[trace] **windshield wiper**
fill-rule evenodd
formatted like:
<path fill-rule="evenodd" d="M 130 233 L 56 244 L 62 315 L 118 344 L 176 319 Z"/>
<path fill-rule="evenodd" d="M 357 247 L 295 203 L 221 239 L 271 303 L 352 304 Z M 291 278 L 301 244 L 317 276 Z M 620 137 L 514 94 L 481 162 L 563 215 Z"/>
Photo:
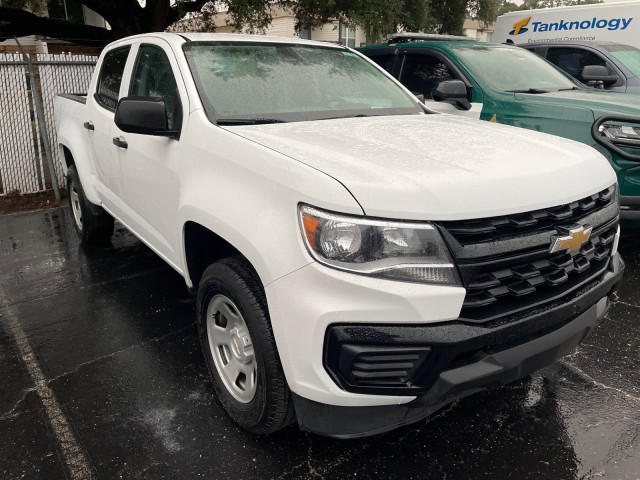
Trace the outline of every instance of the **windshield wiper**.
<path fill-rule="evenodd" d="M 507 92 L 516 93 L 541 94 L 548 93 L 550 93 L 550 90 L 539 89 L 535 88 L 530 88 L 528 89 L 519 89 L 507 90 Z"/>
<path fill-rule="evenodd" d="M 582 90 L 579 87 L 575 86 L 574 87 L 568 88 L 564 88 L 557 90 L 560 91 L 567 91 L 578 90 Z"/>
<path fill-rule="evenodd" d="M 218 125 L 254 125 L 263 124 L 284 123 L 288 123 L 285 121 L 280 119 L 268 118 L 250 118 L 246 119 L 238 118 L 226 118 L 222 119 L 218 119 L 217 122 Z"/>
<path fill-rule="evenodd" d="M 350 118 L 357 118 L 375 116 L 380 116 L 378 115 L 358 114 L 346 114 L 348 115 L 344 115 L 332 117 L 328 117 L 319 119 L 320 120 L 341 119 Z"/>

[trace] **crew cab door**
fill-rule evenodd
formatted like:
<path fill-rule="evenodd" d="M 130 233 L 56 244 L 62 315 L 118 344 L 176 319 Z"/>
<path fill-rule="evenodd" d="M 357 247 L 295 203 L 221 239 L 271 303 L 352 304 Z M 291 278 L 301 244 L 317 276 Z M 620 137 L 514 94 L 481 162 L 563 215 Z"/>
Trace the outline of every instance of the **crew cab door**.
<path fill-rule="evenodd" d="M 401 49 L 396 63 L 397 77 L 403 85 L 415 94 L 423 94 L 425 99 L 425 105 L 434 111 L 458 115 L 476 119 L 480 119 L 483 103 L 471 102 L 471 109 L 464 109 L 454 104 L 433 100 L 433 92 L 438 86 L 440 82 L 448 80 L 462 80 L 470 88 L 470 84 L 454 66 L 441 54 L 425 49 L 413 49 Z M 468 99 L 471 101 L 471 92 Z"/>
<path fill-rule="evenodd" d="M 100 193 L 103 204 L 106 208 L 117 216 L 120 210 L 119 205 L 119 197 L 121 193 L 121 181 L 120 168 L 116 152 L 113 148 L 111 131 L 114 124 L 114 114 L 121 91 L 123 77 L 131 46 L 127 45 L 108 51 L 103 58 L 93 91 L 94 95 L 87 97 L 86 117 L 81 119 L 86 130 L 93 154 L 96 178 L 96 187 Z"/>
<path fill-rule="evenodd" d="M 121 220 L 169 263 L 179 270 L 179 242 L 177 224 L 179 185 L 179 171 L 181 159 L 181 142 L 176 138 L 128 133 L 122 131 L 113 123 L 111 148 L 117 152 L 122 181 L 122 199 L 125 205 Z M 184 113 L 189 111 L 186 90 L 181 80 L 175 57 L 169 46 L 163 40 L 149 39 L 134 46 L 132 53 L 135 57 L 129 76 L 127 96 L 148 97 L 162 97 L 165 103 L 170 129 L 180 132 L 184 126 L 185 117 Z"/>

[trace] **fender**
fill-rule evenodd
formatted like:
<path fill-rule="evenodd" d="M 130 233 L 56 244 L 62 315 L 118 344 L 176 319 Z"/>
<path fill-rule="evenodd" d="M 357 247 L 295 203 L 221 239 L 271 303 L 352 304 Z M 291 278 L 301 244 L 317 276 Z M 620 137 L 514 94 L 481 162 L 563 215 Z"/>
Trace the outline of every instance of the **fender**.
<path fill-rule="evenodd" d="M 344 185 L 325 173 L 231 131 L 212 125 L 201 112 L 195 112 L 189 120 L 189 126 L 180 141 L 186 146 L 181 154 L 180 169 L 179 204 L 175 228 L 176 250 L 180 256 L 188 287 L 193 286 L 187 266 L 184 238 L 184 225 L 191 220 L 221 237 L 243 254 L 251 263 L 265 286 L 277 279 L 311 262 L 302 239 L 297 211 L 299 203 L 307 203 L 324 209 L 363 215 L 362 208 Z"/>
<path fill-rule="evenodd" d="M 263 256 L 256 246 L 244 235 L 228 223 L 222 219 L 214 217 L 211 213 L 196 206 L 190 205 L 186 205 L 181 208 L 179 214 L 179 221 L 180 229 L 182 266 L 187 287 L 192 288 L 193 284 L 187 264 L 187 257 L 185 237 L 185 227 L 188 222 L 193 222 L 201 225 L 222 238 L 237 249 L 253 266 L 264 285 L 268 284 L 273 280 L 268 266 Z M 310 260 L 300 262 L 299 268 L 310 262 Z"/>
<path fill-rule="evenodd" d="M 95 185 L 96 181 L 95 170 L 93 163 L 93 156 L 88 143 L 80 126 L 75 124 L 77 116 L 68 111 L 64 111 L 60 116 L 60 123 L 58 129 L 58 144 L 59 160 L 62 165 L 63 171 L 66 175 L 68 169 L 65 158 L 63 147 L 67 148 L 71 154 L 86 196 L 91 203 L 98 205 L 102 205 L 101 197 L 97 191 Z M 66 101 L 63 99 L 56 99 L 56 107 L 62 107 Z M 67 110 L 66 105 L 60 110 Z"/>

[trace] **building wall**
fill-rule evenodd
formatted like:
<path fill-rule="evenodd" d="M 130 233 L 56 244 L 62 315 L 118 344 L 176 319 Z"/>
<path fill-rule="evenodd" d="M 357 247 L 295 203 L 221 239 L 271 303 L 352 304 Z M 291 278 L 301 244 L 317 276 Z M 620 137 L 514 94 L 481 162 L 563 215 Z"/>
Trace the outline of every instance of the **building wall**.
<path fill-rule="evenodd" d="M 338 43 L 339 39 L 339 20 L 334 20 L 320 27 L 312 28 L 311 37 L 312 40 Z M 357 47 L 366 42 L 366 37 L 364 31 L 357 26 L 355 32 L 355 46 Z"/>
<path fill-rule="evenodd" d="M 486 25 L 476 20 L 466 19 L 463 26 L 463 34 L 468 37 L 476 39 L 482 41 L 490 42 L 492 39 L 495 24 Z"/>
<path fill-rule="evenodd" d="M 319 27 L 315 27 L 311 29 L 311 40 L 318 41 L 323 41 L 337 43 L 339 39 L 338 22 L 334 21 L 323 25 Z"/>
<path fill-rule="evenodd" d="M 296 19 L 292 16 L 281 16 L 283 17 L 274 18 L 272 22 L 266 31 L 267 36 L 268 35 L 289 37 L 298 35 L 295 32 L 295 25 Z"/>
<path fill-rule="evenodd" d="M 38 39 L 36 36 L 32 35 L 31 36 L 19 37 L 18 40 L 24 51 L 28 53 L 48 53 L 47 48 L 47 44 Z M 0 42 L 0 52 L 18 52 L 19 50 L 16 40 L 10 39 Z"/>

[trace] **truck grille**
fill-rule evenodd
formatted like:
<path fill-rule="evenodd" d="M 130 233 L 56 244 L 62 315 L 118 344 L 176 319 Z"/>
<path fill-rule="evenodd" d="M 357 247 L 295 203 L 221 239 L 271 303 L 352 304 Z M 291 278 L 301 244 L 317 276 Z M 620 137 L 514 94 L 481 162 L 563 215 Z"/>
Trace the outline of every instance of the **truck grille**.
<path fill-rule="evenodd" d="M 556 226 L 576 223 L 593 212 L 609 206 L 615 198 L 616 186 L 614 185 L 597 193 L 565 205 L 528 212 L 520 214 L 500 216 L 490 218 L 448 222 L 446 228 L 450 234 L 463 244 L 490 241 L 503 237 L 552 228 Z"/>
<path fill-rule="evenodd" d="M 570 295 L 589 284 L 600 279 L 609 266 L 618 225 L 618 207 L 616 199 L 616 189 L 615 185 L 598 193 L 567 205 L 521 214 L 517 218 L 535 218 L 536 224 L 526 225 L 509 220 L 515 216 L 506 216 L 463 222 L 442 222 L 439 226 L 448 242 L 467 292 L 459 319 L 474 322 L 486 322 L 498 319 L 516 318 Z M 594 226 L 591 237 L 578 251 L 549 253 L 552 235 L 557 233 L 557 228 L 574 224 L 577 222 Z M 564 211 L 564 221 L 553 218 Z M 464 224 L 477 226 L 464 229 Z M 480 225 L 485 225 L 484 230 L 480 231 Z"/>

